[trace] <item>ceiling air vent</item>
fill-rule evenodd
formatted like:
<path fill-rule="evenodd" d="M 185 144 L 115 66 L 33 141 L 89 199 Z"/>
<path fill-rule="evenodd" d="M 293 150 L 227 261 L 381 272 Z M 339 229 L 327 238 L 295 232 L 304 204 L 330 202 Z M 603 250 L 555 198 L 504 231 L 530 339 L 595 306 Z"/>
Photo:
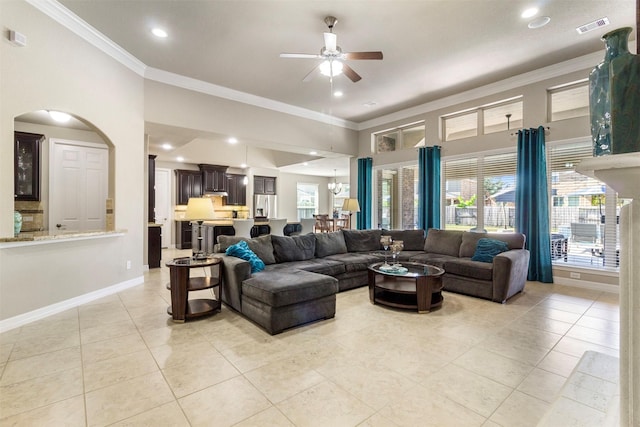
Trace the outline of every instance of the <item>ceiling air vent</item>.
<path fill-rule="evenodd" d="M 607 17 L 603 17 L 603 18 L 597 20 L 581 26 L 576 28 L 576 29 L 579 34 L 583 34 L 604 26 L 609 25 L 609 21 Z"/>

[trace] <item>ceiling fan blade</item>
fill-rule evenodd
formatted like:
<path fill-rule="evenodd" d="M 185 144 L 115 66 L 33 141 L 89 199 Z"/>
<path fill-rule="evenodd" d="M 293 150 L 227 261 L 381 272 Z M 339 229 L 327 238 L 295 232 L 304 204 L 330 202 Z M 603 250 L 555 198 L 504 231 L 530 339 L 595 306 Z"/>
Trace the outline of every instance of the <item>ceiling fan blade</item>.
<path fill-rule="evenodd" d="M 380 51 L 372 51 L 370 52 L 349 52 L 343 53 L 344 59 L 349 60 L 383 60 L 383 53 Z"/>
<path fill-rule="evenodd" d="M 353 82 L 357 82 L 361 80 L 361 76 L 358 74 L 350 67 L 346 64 L 343 64 L 342 72 Z"/>
<path fill-rule="evenodd" d="M 303 83 L 304 81 L 305 83 L 311 81 L 319 72 L 319 66 L 315 66 L 303 79 Z"/>
<path fill-rule="evenodd" d="M 312 54 L 292 53 L 281 53 L 279 56 L 282 58 L 298 58 L 311 59 L 315 59 L 322 58 L 322 56 L 318 54 Z"/>
<path fill-rule="evenodd" d="M 325 32 L 324 34 L 325 48 L 328 52 L 336 52 L 337 50 L 337 35 L 333 33 L 329 33 Z"/>

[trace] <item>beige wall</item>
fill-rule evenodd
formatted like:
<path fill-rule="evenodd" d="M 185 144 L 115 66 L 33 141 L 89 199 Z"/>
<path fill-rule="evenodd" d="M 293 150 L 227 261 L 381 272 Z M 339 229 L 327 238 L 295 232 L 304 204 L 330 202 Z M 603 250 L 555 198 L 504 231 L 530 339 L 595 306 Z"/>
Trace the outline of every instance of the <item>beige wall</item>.
<path fill-rule="evenodd" d="M 69 112 L 85 119 L 100 129 L 114 147 L 111 175 L 114 194 L 116 228 L 128 230 L 125 235 L 92 241 L 54 243 L 38 246 L 0 249 L 0 320 L 8 317 L 139 277 L 143 270 L 143 240 L 145 235 L 143 207 L 145 178 L 143 168 L 146 158 L 144 150 L 143 79 L 62 27 L 23 1 L 0 2 L 0 20 L 3 30 L 3 39 L 0 43 L 0 181 L 0 237 L 13 236 L 13 143 L 14 117 L 36 110 L 53 109 Z M 28 37 L 28 47 L 15 47 L 6 40 L 6 33 L 9 29 L 21 32 Z M 126 270 L 126 260 L 131 260 L 132 269 Z"/>

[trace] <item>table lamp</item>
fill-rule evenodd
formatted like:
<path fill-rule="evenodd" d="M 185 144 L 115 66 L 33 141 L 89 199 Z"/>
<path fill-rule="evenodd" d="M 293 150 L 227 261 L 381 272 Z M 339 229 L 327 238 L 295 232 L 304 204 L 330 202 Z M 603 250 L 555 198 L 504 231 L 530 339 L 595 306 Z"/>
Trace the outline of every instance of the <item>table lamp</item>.
<path fill-rule="evenodd" d="M 344 200 L 342 208 L 343 211 L 349 211 L 349 228 L 351 228 L 351 217 L 353 212 L 360 212 L 360 208 L 358 200 L 354 198 L 348 198 Z"/>
<path fill-rule="evenodd" d="M 214 210 L 211 198 L 205 197 L 200 198 L 189 198 L 184 219 L 191 221 L 196 221 L 198 224 L 198 250 L 193 252 L 193 259 L 203 259 L 207 257 L 202 250 L 202 235 L 201 231 L 203 220 L 210 220 L 214 219 Z"/>

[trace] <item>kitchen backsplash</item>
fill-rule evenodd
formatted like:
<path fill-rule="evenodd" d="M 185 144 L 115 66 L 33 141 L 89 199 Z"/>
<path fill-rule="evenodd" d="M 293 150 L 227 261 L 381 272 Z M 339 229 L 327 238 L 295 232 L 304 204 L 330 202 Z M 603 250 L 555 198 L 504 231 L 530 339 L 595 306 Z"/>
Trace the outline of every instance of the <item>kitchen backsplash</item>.
<path fill-rule="evenodd" d="M 237 217 L 243 219 L 249 217 L 249 210 L 247 206 L 224 205 L 222 196 L 211 196 L 214 207 L 215 217 L 219 219 L 229 219 L 233 218 L 233 212 L 237 211 Z M 186 205 L 176 205 L 174 212 L 174 220 L 180 220 L 184 219 L 186 211 Z"/>

